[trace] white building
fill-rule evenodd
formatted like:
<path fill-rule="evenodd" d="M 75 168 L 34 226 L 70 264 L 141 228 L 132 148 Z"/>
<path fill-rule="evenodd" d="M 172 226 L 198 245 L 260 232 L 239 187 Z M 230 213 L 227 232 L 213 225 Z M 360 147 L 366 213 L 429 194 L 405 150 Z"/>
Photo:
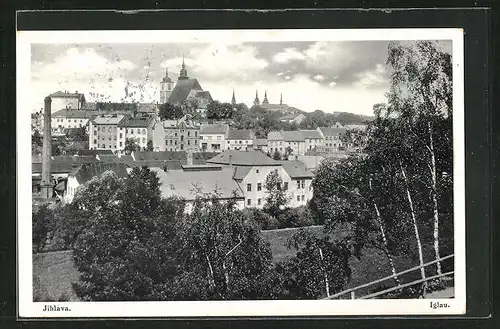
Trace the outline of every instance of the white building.
<path fill-rule="evenodd" d="M 66 129 L 71 128 L 79 128 L 84 127 L 88 128 L 89 120 L 98 115 L 98 111 L 78 110 L 74 110 L 62 109 L 52 114 L 51 119 L 51 127 L 53 132 L 62 132 Z"/>
<path fill-rule="evenodd" d="M 52 98 L 51 107 L 52 112 L 56 112 L 63 109 L 78 110 L 83 109 L 85 102 L 85 98 L 83 94 L 77 92 L 73 93 L 58 91 L 49 95 Z"/>
<path fill-rule="evenodd" d="M 304 155 L 306 151 L 306 145 L 305 140 L 303 134 L 299 131 L 274 131 L 268 133 L 268 151 L 272 154 L 277 151 L 282 155 L 287 154 L 287 150 L 289 150 L 288 155 Z"/>
<path fill-rule="evenodd" d="M 254 132 L 250 130 L 229 130 L 226 142 L 226 146 L 225 149 L 230 150 L 239 150 L 244 151 L 253 148 L 253 144 L 255 136 Z"/>
<path fill-rule="evenodd" d="M 244 195 L 246 208 L 264 208 L 267 192 L 265 185 L 266 179 L 271 172 L 276 171 L 282 180 L 283 184 L 281 188 L 284 190 L 288 198 L 288 202 L 287 206 L 294 207 L 305 205 L 312 197 L 311 183 L 313 176 L 305 167 L 301 162 L 293 161 L 287 161 L 281 162 L 273 160 L 260 151 L 236 151 L 228 150 L 207 161 L 207 163 L 226 166 L 234 169 L 233 179 L 239 184 Z"/>
<path fill-rule="evenodd" d="M 228 135 L 229 129 L 229 124 L 221 124 L 205 124 L 201 125 L 200 130 L 200 136 L 201 150 L 204 152 L 221 152 L 225 149 L 226 145 L 226 140 Z"/>

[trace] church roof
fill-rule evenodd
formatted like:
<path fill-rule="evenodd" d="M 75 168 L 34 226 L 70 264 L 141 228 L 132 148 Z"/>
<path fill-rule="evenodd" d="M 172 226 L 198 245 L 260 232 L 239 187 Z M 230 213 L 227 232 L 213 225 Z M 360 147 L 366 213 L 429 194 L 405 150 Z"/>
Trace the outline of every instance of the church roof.
<path fill-rule="evenodd" d="M 202 88 L 197 79 L 193 78 L 186 79 L 182 79 L 178 80 L 168 100 L 168 103 L 173 104 L 178 104 L 186 100 L 191 90 L 195 90 L 202 91 Z"/>
<path fill-rule="evenodd" d="M 212 99 L 211 95 L 209 91 L 199 91 L 196 93 L 196 97 L 199 98 L 204 98 L 210 101 L 212 101 Z"/>

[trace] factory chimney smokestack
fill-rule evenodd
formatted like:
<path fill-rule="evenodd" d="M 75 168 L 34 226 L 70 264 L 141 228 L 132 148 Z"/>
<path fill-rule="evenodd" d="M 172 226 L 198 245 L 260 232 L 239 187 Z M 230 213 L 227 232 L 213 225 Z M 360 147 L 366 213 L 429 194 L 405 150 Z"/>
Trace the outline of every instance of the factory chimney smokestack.
<path fill-rule="evenodd" d="M 51 99 L 48 95 L 44 100 L 44 116 L 43 139 L 42 164 L 41 191 L 41 197 L 47 199 L 52 198 L 53 194 L 53 190 L 54 186 L 51 180 Z"/>

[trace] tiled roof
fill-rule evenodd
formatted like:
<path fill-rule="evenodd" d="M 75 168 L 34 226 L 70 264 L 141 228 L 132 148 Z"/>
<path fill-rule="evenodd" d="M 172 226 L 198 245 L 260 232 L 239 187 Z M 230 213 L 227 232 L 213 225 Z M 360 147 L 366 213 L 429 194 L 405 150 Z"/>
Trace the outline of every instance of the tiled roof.
<path fill-rule="evenodd" d="M 224 134 L 229 131 L 229 125 L 227 124 L 221 123 L 217 123 L 215 124 L 202 124 L 200 128 L 200 134 Z"/>
<path fill-rule="evenodd" d="M 316 168 L 324 159 L 324 157 L 323 156 L 315 155 L 316 156 L 308 155 L 299 155 L 297 156 L 290 156 L 289 159 L 295 159 L 301 162 L 305 165 L 307 169 L 312 170 Z"/>
<path fill-rule="evenodd" d="M 128 166 L 122 163 L 99 163 L 97 164 L 83 165 L 79 168 L 70 174 L 70 175 L 75 177 L 79 184 L 83 184 L 93 178 L 102 174 L 107 171 L 113 171 L 119 177 L 127 177 L 127 170 Z"/>
<path fill-rule="evenodd" d="M 211 95 L 209 91 L 199 91 L 196 93 L 196 97 L 199 98 L 203 98 L 209 100 L 207 101 L 212 101 L 212 99 Z"/>
<path fill-rule="evenodd" d="M 313 173 L 306 169 L 306 167 L 302 162 L 298 161 L 281 161 L 282 166 L 291 178 L 313 178 Z"/>
<path fill-rule="evenodd" d="M 192 171 L 174 170 L 166 172 L 160 169 L 152 168 L 153 171 L 157 172 L 160 182 L 160 189 L 163 197 L 168 197 L 175 196 L 183 198 L 188 201 L 194 200 L 198 196 L 203 196 L 207 194 L 212 194 L 215 190 L 219 194 L 219 198 L 224 199 L 231 199 L 235 192 L 238 199 L 243 199 L 243 193 L 236 181 L 232 179 L 233 173 L 233 168 L 226 168 L 219 171 L 214 171 L 209 174 L 204 171 Z"/>
<path fill-rule="evenodd" d="M 53 163 L 52 161 L 51 166 L 51 173 L 54 174 L 68 174 L 80 165 L 77 164 L 71 163 Z M 42 163 L 32 163 L 32 174 L 41 174 L 42 170 Z"/>
<path fill-rule="evenodd" d="M 300 130 L 305 139 L 321 139 L 322 137 L 320 133 L 316 130 Z"/>
<path fill-rule="evenodd" d="M 253 143 L 255 147 L 256 146 L 267 146 L 268 142 L 268 140 L 266 139 L 255 139 Z"/>
<path fill-rule="evenodd" d="M 328 136 L 337 136 L 346 131 L 347 129 L 343 127 L 319 127 L 323 135 Z"/>
<path fill-rule="evenodd" d="M 118 163 L 122 162 L 125 163 L 119 157 L 115 155 L 110 155 L 106 154 L 104 155 L 99 155 L 99 158 L 100 162 L 105 163 Z"/>
<path fill-rule="evenodd" d="M 97 102 L 95 106 L 97 110 L 102 111 L 112 111 L 110 112 L 119 111 L 125 111 L 129 113 L 138 110 L 139 105 L 136 103 L 114 102 Z"/>
<path fill-rule="evenodd" d="M 112 115 L 100 115 L 94 118 L 92 121 L 95 124 L 116 125 L 118 125 L 125 117 L 125 115 L 119 114 L 116 114 Z"/>
<path fill-rule="evenodd" d="M 203 91 L 197 79 L 191 78 L 189 79 L 184 79 L 178 80 L 167 102 L 174 105 L 181 103 L 186 100 L 191 90 L 196 90 Z"/>
<path fill-rule="evenodd" d="M 162 151 L 158 152 L 148 151 L 137 151 L 133 153 L 133 155 L 136 161 L 151 160 L 187 160 L 186 153 L 184 152 Z"/>
<path fill-rule="evenodd" d="M 98 111 L 84 110 L 75 110 L 63 109 L 54 113 L 51 117 L 54 118 L 73 118 L 90 119 L 98 115 L 99 113 Z"/>
<path fill-rule="evenodd" d="M 145 128 L 149 126 L 149 125 L 153 119 L 154 118 L 149 116 L 147 117 L 142 117 L 138 116 L 138 117 L 125 116 L 119 123 L 118 126 L 120 127 L 141 128 Z"/>
<path fill-rule="evenodd" d="M 233 174 L 233 179 L 238 180 L 243 180 L 251 170 L 251 167 L 247 166 L 235 166 L 234 175 Z"/>
<path fill-rule="evenodd" d="M 232 140 L 242 140 L 253 139 L 253 135 L 254 135 L 253 131 L 249 130 L 229 130 L 227 139 Z"/>
<path fill-rule="evenodd" d="M 63 163 L 82 164 L 87 164 L 100 162 L 93 156 L 81 156 L 63 155 L 59 155 L 57 156 L 53 156 L 52 158 L 52 162 L 55 163 Z"/>
<path fill-rule="evenodd" d="M 145 166 L 149 168 L 162 168 L 162 169 L 166 167 L 169 170 L 178 170 L 182 169 L 182 165 L 186 162 L 182 160 L 157 160 L 151 159 L 153 160 L 144 160 L 134 161 L 129 164 L 129 166 L 134 167 L 141 167 Z"/>
<path fill-rule="evenodd" d="M 95 102 L 85 102 L 82 107 L 82 110 L 96 110 L 96 107 L 97 103 Z"/>
<path fill-rule="evenodd" d="M 237 166 L 277 166 L 281 164 L 278 161 L 274 160 L 263 153 L 259 151 L 244 151 L 226 150 L 206 162 L 210 163 L 227 165 L 231 164 Z"/>
<path fill-rule="evenodd" d="M 78 151 L 78 155 L 81 156 L 87 155 L 94 156 L 98 154 L 101 155 L 106 155 L 104 154 L 112 155 L 114 154 L 112 150 L 89 150 L 85 149 L 87 150 L 80 150 Z"/>

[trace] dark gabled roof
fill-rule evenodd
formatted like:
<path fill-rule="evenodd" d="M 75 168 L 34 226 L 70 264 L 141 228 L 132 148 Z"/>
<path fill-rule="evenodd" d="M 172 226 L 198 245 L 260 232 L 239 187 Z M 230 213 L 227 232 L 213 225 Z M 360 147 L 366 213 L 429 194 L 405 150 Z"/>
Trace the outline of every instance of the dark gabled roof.
<path fill-rule="evenodd" d="M 214 157 L 220 153 L 208 152 L 195 152 L 197 153 L 193 153 L 193 164 L 196 165 L 206 164 L 208 160 Z"/>
<path fill-rule="evenodd" d="M 86 156 L 63 155 L 62 155 L 57 155 L 59 156 L 53 156 L 52 158 L 52 162 L 55 163 L 63 163 L 82 164 L 88 164 L 95 163 L 99 162 L 95 157 L 90 155 Z"/>
<path fill-rule="evenodd" d="M 197 90 L 202 91 L 202 88 L 197 79 L 193 78 L 183 79 L 178 80 L 167 102 L 174 105 L 181 103 L 186 100 L 191 90 Z"/>
<path fill-rule="evenodd" d="M 104 155 L 99 155 L 99 158 L 100 162 L 105 163 L 127 163 L 123 161 L 119 157 L 115 155 L 110 155 L 106 154 Z"/>
<path fill-rule="evenodd" d="M 108 111 L 112 112 L 119 111 L 123 111 L 132 112 L 137 111 L 139 107 L 138 103 L 113 102 L 97 102 L 95 108 L 100 111 Z"/>
<path fill-rule="evenodd" d="M 99 114 L 99 112 L 98 111 L 86 110 L 78 110 L 76 109 L 72 110 L 66 109 L 62 109 L 52 114 L 52 118 L 68 118 L 87 119 L 91 119 Z"/>
<path fill-rule="evenodd" d="M 202 124 L 200 128 L 200 134 L 224 134 L 229 131 L 229 125 L 224 123 L 218 123 L 214 124 Z"/>
<path fill-rule="evenodd" d="M 291 178 L 313 178 L 313 173 L 308 170 L 307 169 L 305 165 L 305 164 L 300 161 L 281 161 L 282 166 Z"/>
<path fill-rule="evenodd" d="M 231 164 L 237 166 L 279 166 L 280 164 L 278 161 L 274 160 L 263 153 L 259 151 L 243 151 L 227 150 L 212 158 L 206 162 L 209 163 L 229 165 Z"/>
<path fill-rule="evenodd" d="M 52 161 L 51 166 L 51 174 L 68 174 L 80 165 L 77 164 L 71 163 L 53 163 Z M 42 163 L 32 163 L 32 174 L 41 174 L 42 170 Z"/>
<path fill-rule="evenodd" d="M 104 155 L 109 154 L 107 155 L 112 155 L 114 154 L 112 150 L 79 150 L 78 153 L 79 156 L 89 155 L 94 156 L 98 154 L 100 155 Z"/>
<path fill-rule="evenodd" d="M 96 110 L 96 107 L 97 103 L 95 102 L 85 102 L 82 107 L 82 110 Z"/>
<path fill-rule="evenodd" d="M 230 140 L 244 140 L 253 139 L 253 131 L 249 130 L 229 130 L 227 139 Z"/>
<path fill-rule="evenodd" d="M 127 174 L 127 170 L 128 166 L 123 163 L 99 163 L 95 164 L 83 165 L 69 175 L 76 177 L 75 178 L 79 184 L 83 184 L 88 181 L 95 177 L 100 175 L 107 171 L 112 171 L 119 177 L 126 177 L 128 173 Z"/>
<path fill-rule="evenodd" d="M 186 153 L 184 152 L 162 151 L 158 152 L 148 151 L 137 151 L 133 153 L 135 160 L 135 161 L 154 160 L 174 160 L 185 161 L 187 158 Z"/>
<path fill-rule="evenodd" d="M 141 167 L 145 166 L 149 168 L 162 168 L 162 170 L 165 166 L 168 170 L 178 170 L 182 169 L 182 165 L 185 164 L 185 161 L 179 160 L 141 160 L 139 161 L 134 161 L 129 165 L 132 167 Z"/>
<path fill-rule="evenodd" d="M 126 116 L 119 122 L 118 127 L 137 128 L 147 128 L 153 119 L 154 118 L 150 116 L 142 117 L 136 117 Z"/>
<path fill-rule="evenodd" d="M 211 95 L 209 91 L 198 91 L 195 96 L 197 98 L 203 98 L 209 101 L 212 101 L 212 99 Z"/>

